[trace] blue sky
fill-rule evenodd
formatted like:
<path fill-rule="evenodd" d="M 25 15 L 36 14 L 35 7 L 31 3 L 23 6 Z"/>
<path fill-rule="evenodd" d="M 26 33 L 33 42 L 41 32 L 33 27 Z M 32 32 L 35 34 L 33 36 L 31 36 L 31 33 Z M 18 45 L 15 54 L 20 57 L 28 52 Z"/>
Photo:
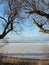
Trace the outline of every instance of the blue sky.
<path fill-rule="evenodd" d="M 17 38 L 22 37 L 23 39 L 23 35 L 25 37 L 31 37 L 31 38 L 35 37 L 36 40 L 36 37 L 49 36 L 48 34 L 46 34 L 39 32 L 39 28 L 35 25 L 33 24 L 33 20 L 32 19 L 33 15 L 32 15 L 29 17 L 28 18 L 24 12 L 23 12 L 20 14 L 24 16 L 25 17 L 27 17 L 23 20 L 24 24 L 21 25 L 23 29 L 18 36 L 16 33 L 12 32 L 11 32 L 5 37 L 19 37 Z M 2 4 L 1 6 L 0 4 L 0 16 L 4 16 L 3 13 L 4 12 L 3 9 L 6 4 Z M 2 25 L 1 24 L 1 19 L 0 22 L 0 33 L 2 33 L 3 29 Z M 48 3 L 49 0 L 46 0 L 44 1 Z M 47 12 L 49 13 L 48 10 Z M 27 13 L 27 15 L 28 15 L 28 14 Z M 6 19 L 6 16 L 5 17 Z M 45 20 L 46 20 L 46 19 L 45 18 Z M 1 29 L 1 27 L 2 27 L 2 28 Z"/>
<path fill-rule="evenodd" d="M 47 3 L 49 3 L 49 0 L 43 0 Z"/>

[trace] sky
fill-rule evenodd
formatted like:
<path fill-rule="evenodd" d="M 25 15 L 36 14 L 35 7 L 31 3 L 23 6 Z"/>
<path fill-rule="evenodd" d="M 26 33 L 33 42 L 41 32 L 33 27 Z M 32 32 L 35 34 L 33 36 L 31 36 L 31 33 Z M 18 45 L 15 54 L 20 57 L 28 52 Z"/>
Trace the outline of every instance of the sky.
<path fill-rule="evenodd" d="M 44 34 L 46 33 L 39 32 L 39 28 L 34 24 L 33 23 L 32 17 L 33 17 L 37 14 L 32 15 L 29 17 L 27 17 L 28 13 L 27 16 L 24 12 L 23 10 L 23 12 L 21 11 L 23 13 L 19 14 L 22 15 L 26 17 L 23 21 L 25 23 L 21 25 L 23 30 L 21 31 L 19 35 L 15 34 L 17 33 L 11 32 L 5 37 L 10 38 L 14 37 L 13 38 L 14 40 L 14 38 L 18 39 L 16 38 L 21 39 L 19 38 L 23 39 L 24 36 L 24 40 L 26 36 L 26 39 L 29 38 L 27 39 L 32 38 L 30 39 L 34 38 L 36 40 L 38 38 L 44 37 L 42 38 L 47 37 L 45 38 L 49 37 L 49 34 Z M 1 6 L 0 4 L 0 16 L 5 16 L 3 15 L 4 11 L 3 9 L 6 4 L 2 4 Z M 2 23 L 0 19 L 0 33 L 2 33 L 3 29 L 3 26 L 1 24 Z M 46 0 L 44 1 L 48 3 L 49 1 L 49 0 Z M 37 16 L 38 18 L 39 21 L 39 16 Z M 47 19 L 43 20 L 46 21 L 46 20 Z M 49 13 L 48 10 L 47 12 Z M 44 8 L 44 5 L 43 6 Z M 6 19 L 6 16 L 5 17 Z M 17 28 L 18 28 L 18 27 L 17 26 Z"/>

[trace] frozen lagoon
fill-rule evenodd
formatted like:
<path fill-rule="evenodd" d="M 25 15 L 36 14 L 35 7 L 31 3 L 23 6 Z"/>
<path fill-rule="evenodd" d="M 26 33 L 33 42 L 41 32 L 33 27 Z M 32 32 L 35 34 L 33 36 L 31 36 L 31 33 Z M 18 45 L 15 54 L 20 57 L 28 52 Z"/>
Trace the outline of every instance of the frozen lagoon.
<path fill-rule="evenodd" d="M 44 57 L 44 59 L 48 58 L 49 60 L 49 43 L 9 43 L 0 49 L 0 53 L 4 53 L 3 54 L 8 56 L 17 57 L 30 58 L 36 58 L 40 59 L 38 58 L 43 59 Z M 3 42 L 2 44 L 4 44 Z"/>

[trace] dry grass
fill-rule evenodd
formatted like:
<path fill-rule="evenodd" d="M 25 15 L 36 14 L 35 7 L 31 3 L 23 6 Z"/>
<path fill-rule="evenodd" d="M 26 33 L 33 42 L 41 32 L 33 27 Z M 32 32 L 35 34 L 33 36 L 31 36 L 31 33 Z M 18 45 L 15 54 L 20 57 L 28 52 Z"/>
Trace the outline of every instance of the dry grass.
<path fill-rule="evenodd" d="M 0 65 L 49 65 L 49 60 L 47 59 L 36 59 L 24 58 L 20 58 L 8 57 L 4 57 L 0 58 Z"/>

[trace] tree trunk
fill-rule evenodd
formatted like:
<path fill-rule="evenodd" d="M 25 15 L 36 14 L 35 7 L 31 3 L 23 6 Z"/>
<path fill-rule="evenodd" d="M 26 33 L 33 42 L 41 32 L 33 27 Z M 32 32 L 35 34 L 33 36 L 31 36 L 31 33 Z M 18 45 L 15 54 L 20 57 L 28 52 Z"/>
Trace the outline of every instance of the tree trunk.
<path fill-rule="evenodd" d="M 4 33 L 0 35 L 0 39 L 3 39 L 6 35 L 6 33 Z"/>

